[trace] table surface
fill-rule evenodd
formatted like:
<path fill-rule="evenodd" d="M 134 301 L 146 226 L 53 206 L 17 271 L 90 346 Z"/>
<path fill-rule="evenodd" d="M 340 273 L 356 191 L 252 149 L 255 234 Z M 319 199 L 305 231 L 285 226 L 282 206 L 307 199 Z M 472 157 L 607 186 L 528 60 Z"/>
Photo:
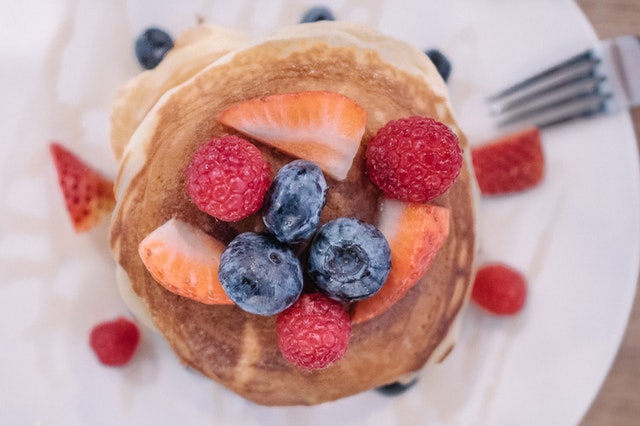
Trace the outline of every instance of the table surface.
<path fill-rule="evenodd" d="M 640 424 L 640 292 L 638 292 L 623 342 L 614 364 L 596 399 L 580 425 L 585 426 L 593 426 L 608 425 L 617 426 L 636 425 Z M 592 24 L 597 34 L 601 38 L 625 34 L 633 34 L 640 35 L 640 0 L 576 0 Z M 640 108 L 636 108 L 631 112 L 637 138 L 640 143 Z"/>

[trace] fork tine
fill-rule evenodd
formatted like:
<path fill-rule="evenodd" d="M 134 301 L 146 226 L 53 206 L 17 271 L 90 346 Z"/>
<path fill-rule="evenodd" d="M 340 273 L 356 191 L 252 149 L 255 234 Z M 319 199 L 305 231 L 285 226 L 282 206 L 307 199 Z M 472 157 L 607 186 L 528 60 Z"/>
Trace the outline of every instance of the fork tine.
<path fill-rule="evenodd" d="M 580 118 L 586 118 L 605 113 L 606 109 L 605 98 L 602 101 L 596 104 L 579 111 L 569 112 L 565 110 L 564 114 L 560 114 L 554 117 L 550 117 L 543 121 L 538 121 L 538 128 L 546 128 L 574 120 Z"/>
<path fill-rule="evenodd" d="M 591 93 L 586 92 L 567 99 L 563 99 L 553 103 L 525 110 L 508 116 L 497 123 L 498 127 L 504 127 L 524 121 L 528 122 L 542 128 L 548 127 L 578 118 L 585 118 L 606 112 L 606 102 L 612 95 L 608 93 L 600 93 L 597 90 Z"/>
<path fill-rule="evenodd" d="M 601 83 L 605 82 L 605 77 L 596 74 L 596 68 L 600 65 L 601 61 L 594 49 L 590 49 L 548 68 L 518 83 L 511 86 L 488 98 L 492 113 L 499 118 L 497 125 L 503 127 L 526 121 L 542 128 L 579 118 L 596 115 L 606 111 L 607 101 L 612 95 L 608 93 L 601 93 Z"/>
<path fill-rule="evenodd" d="M 600 41 L 592 48 L 548 68 L 487 98 L 489 110 L 496 120 L 499 127 L 525 122 L 542 127 L 546 127 L 575 119 L 606 113 L 614 113 L 630 107 L 640 105 L 640 81 L 637 72 L 640 61 L 640 37 L 629 35 Z"/>
<path fill-rule="evenodd" d="M 603 76 L 595 74 L 594 70 L 590 69 L 578 74 L 572 78 L 565 81 L 560 81 L 550 85 L 515 98 L 506 100 L 500 103 L 495 103 L 490 106 L 491 112 L 495 115 L 506 114 L 510 112 L 516 111 L 526 106 L 540 106 L 558 101 L 564 99 L 568 99 L 584 93 L 592 93 L 596 91 L 598 87 L 605 79 Z"/>
<path fill-rule="evenodd" d="M 583 52 L 544 70 L 493 95 L 486 99 L 490 102 L 494 102 L 504 98 L 534 85 L 563 72 L 574 69 L 577 66 L 584 66 L 591 67 L 599 63 L 599 60 L 592 49 Z"/>

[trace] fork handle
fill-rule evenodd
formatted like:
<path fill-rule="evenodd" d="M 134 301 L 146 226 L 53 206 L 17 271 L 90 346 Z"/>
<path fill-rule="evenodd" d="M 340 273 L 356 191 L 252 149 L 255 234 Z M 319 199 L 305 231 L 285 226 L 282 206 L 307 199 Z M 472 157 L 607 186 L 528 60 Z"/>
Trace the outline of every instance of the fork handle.
<path fill-rule="evenodd" d="M 640 106 L 640 37 L 630 35 L 628 36 L 622 36 L 614 39 L 612 51 L 612 61 L 620 80 L 621 85 L 627 97 L 630 106 Z"/>

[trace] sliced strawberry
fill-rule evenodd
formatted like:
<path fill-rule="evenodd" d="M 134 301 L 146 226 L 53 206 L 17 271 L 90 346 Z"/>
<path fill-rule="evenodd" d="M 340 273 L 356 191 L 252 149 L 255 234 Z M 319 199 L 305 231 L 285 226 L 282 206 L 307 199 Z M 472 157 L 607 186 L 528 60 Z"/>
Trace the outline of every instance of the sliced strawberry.
<path fill-rule="evenodd" d="M 140 242 L 138 250 L 141 258 L 147 269 L 157 282 L 175 294 L 207 304 L 229 304 L 233 303 L 227 296 L 218 280 L 218 271 L 220 260 L 220 256 L 225 247 L 222 243 L 207 234 L 203 231 L 185 222 L 172 218 L 152 232 Z"/>
<path fill-rule="evenodd" d="M 471 154 L 476 177 L 482 194 L 489 195 L 494 195 L 517 192 L 533 187 L 541 181 L 544 175 L 544 157 L 539 128 L 528 128 L 519 132 L 507 135 L 473 148 Z"/>
<path fill-rule="evenodd" d="M 60 187 L 75 231 L 79 233 L 88 231 L 94 227 L 105 217 L 110 215 L 115 205 L 115 201 L 113 189 L 113 182 L 100 174 L 85 163 L 74 154 L 60 144 L 52 141 L 49 146 L 51 155 L 56 168 Z"/>
<path fill-rule="evenodd" d="M 512 315 L 518 313 L 523 307 L 525 303 L 527 294 L 527 285 L 525 277 L 518 271 L 507 265 L 499 263 L 491 263 L 482 266 L 477 271 L 472 292 L 472 300 L 479 306 L 492 313 L 499 315 Z"/>
<path fill-rule="evenodd" d="M 256 98 L 241 102 L 226 109 L 218 117 L 220 122 L 270 146 L 292 155 L 315 162 L 329 175 L 340 180 L 344 179 L 350 169 L 364 133 L 367 116 L 366 111 L 351 99 L 338 93 L 318 91 L 274 95 L 263 98 Z"/>
<path fill-rule="evenodd" d="M 392 266 L 386 282 L 378 292 L 369 298 L 355 303 L 351 312 L 352 323 L 358 323 L 363 322 L 383 313 L 399 300 L 409 289 L 413 287 L 426 272 L 445 240 L 449 232 L 449 210 L 445 208 L 421 203 L 407 203 L 386 198 L 382 204 L 381 216 L 378 226 L 387 239 L 390 245 Z"/>

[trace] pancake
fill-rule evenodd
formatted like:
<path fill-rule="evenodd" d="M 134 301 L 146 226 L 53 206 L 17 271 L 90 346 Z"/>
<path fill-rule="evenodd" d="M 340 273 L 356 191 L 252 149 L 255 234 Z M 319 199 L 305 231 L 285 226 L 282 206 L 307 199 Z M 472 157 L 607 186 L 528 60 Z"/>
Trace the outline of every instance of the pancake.
<path fill-rule="evenodd" d="M 125 277 L 155 326 L 161 332 L 182 362 L 251 401 L 265 405 L 310 405 L 338 399 L 398 380 L 423 368 L 427 364 L 441 361 L 454 346 L 456 325 L 469 296 L 475 251 L 474 183 L 467 151 L 462 171 L 451 189 L 431 203 L 451 209 L 450 233 L 425 276 L 404 297 L 384 313 L 368 321 L 354 325 L 346 356 L 323 370 L 306 371 L 285 362 L 277 347 L 274 316 L 264 317 L 247 313 L 233 305 L 207 305 L 173 294 L 153 280 L 138 255 L 138 244 L 145 236 L 172 217 L 194 224 L 226 244 L 239 232 L 264 230 L 259 214 L 235 223 L 221 222 L 196 209 L 184 190 L 184 170 L 196 148 L 214 137 L 234 133 L 215 119 L 223 109 L 240 101 L 280 93 L 320 90 L 342 93 L 361 105 L 368 113 L 364 138 L 347 177 L 340 181 L 327 177 L 329 192 L 321 223 L 345 215 L 376 224 L 382 194 L 364 173 L 364 148 L 375 132 L 390 120 L 416 115 L 432 117 L 448 125 L 457 135 L 462 148 L 467 149 L 467 141 L 453 115 L 445 85 L 431 62 L 420 50 L 366 27 L 345 22 L 320 22 L 289 27 L 224 55 L 181 84 L 164 93 L 135 130 L 123 152 L 115 189 L 117 202 L 111 226 L 111 247 Z M 256 142 L 273 173 L 294 158 Z"/>
<path fill-rule="evenodd" d="M 131 137 L 137 127 L 162 94 L 187 80 L 217 59 L 232 50 L 246 44 L 247 39 L 244 34 L 222 27 L 201 24 L 186 31 L 177 39 L 173 47 L 165 56 L 162 61 L 155 69 L 143 72 L 139 74 L 120 89 L 113 104 L 110 119 L 110 140 L 113 153 L 118 161 L 122 156 L 123 152 Z"/>

